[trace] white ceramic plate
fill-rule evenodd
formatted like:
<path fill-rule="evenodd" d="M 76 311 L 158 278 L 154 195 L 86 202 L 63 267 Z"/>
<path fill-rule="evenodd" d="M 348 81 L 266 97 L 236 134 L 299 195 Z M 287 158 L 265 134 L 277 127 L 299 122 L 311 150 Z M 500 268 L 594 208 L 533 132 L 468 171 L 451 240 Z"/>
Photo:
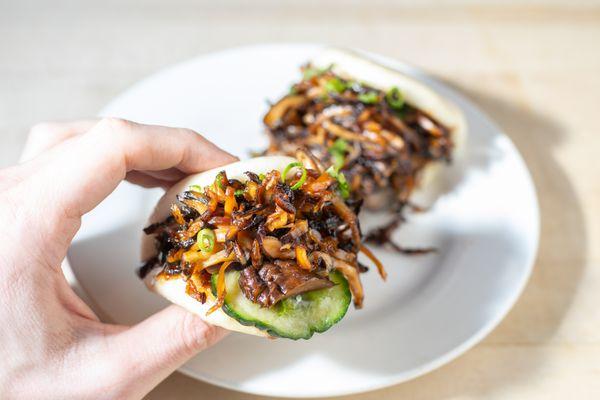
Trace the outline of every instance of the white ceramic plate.
<path fill-rule="evenodd" d="M 441 198 L 430 212 L 414 216 L 397 234 L 397 240 L 407 246 L 436 246 L 436 254 L 408 257 L 380 251 L 376 252 L 390 271 L 388 281 L 384 284 L 373 271 L 364 276 L 366 298 L 364 310 L 351 310 L 340 324 L 308 341 L 270 340 L 235 334 L 187 363 L 180 371 L 193 377 L 235 390 L 264 395 L 295 397 L 318 397 L 355 393 L 392 385 L 421 375 L 450 361 L 477 343 L 497 325 L 518 298 L 530 274 L 537 247 L 539 226 L 538 207 L 532 182 L 524 163 L 510 140 L 471 103 L 442 84 L 408 65 L 377 57 L 381 61 L 427 83 L 460 106 L 468 119 L 469 131 L 466 162 L 448 169 L 446 179 L 455 183 L 453 190 Z M 299 75 L 298 68 L 320 47 L 312 45 L 263 45 L 228 50 L 203 56 L 165 70 L 141 82 L 110 103 L 101 113 L 142 122 L 193 128 L 240 158 L 248 157 L 249 151 L 264 148 L 266 140 L 262 133 L 261 118 L 266 110 L 266 99 L 277 99 Z M 137 265 L 141 229 L 160 192 L 143 190 L 123 183 L 107 200 L 86 217 L 69 256 L 75 275 L 98 309 L 118 323 L 136 323 L 167 304 L 162 299 L 148 292 L 133 272 Z"/>

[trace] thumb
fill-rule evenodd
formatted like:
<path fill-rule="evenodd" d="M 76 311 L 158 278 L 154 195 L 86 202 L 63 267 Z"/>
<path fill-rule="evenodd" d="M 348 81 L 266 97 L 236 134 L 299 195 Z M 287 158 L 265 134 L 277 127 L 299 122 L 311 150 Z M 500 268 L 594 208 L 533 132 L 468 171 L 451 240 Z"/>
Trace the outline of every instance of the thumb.
<path fill-rule="evenodd" d="M 114 339 L 114 353 L 117 358 L 118 369 L 126 374 L 128 380 L 133 386 L 130 393 L 134 397 L 143 396 L 180 366 L 200 351 L 213 345 L 226 335 L 227 331 L 221 328 L 210 325 L 197 316 L 176 305 L 172 305 L 127 330 L 118 333 Z"/>

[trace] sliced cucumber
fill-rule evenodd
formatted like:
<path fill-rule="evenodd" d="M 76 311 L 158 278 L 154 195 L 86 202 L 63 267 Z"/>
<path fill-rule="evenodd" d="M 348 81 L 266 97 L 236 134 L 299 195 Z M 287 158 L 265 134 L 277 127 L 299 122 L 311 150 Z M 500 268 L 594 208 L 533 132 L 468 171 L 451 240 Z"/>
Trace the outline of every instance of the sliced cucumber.
<path fill-rule="evenodd" d="M 244 325 L 250 325 L 266 331 L 273 336 L 292 339 L 308 339 L 316 332 L 320 333 L 325 331 L 344 317 L 351 301 L 351 294 L 346 280 L 339 272 L 330 273 L 329 279 L 336 284 L 329 288 L 312 291 L 285 299 L 270 308 L 264 308 L 246 298 L 242 292 L 238 283 L 240 274 L 238 271 L 226 272 L 225 278 L 227 291 L 222 309 L 228 315 Z M 217 274 L 212 275 L 212 291 L 216 294 Z"/>

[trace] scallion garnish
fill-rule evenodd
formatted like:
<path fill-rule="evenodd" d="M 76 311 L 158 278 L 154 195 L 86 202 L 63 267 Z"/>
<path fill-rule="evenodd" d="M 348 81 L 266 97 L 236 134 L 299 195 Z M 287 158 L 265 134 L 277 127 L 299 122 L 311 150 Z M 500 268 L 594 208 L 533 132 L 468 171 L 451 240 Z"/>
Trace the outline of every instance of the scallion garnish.
<path fill-rule="evenodd" d="M 325 171 L 332 177 L 337 180 L 338 184 L 338 190 L 343 199 L 347 199 L 350 194 L 349 185 L 345 177 L 345 175 L 332 165 Z"/>
<path fill-rule="evenodd" d="M 215 241 L 216 239 L 214 231 L 208 228 L 204 228 L 198 232 L 197 237 L 197 245 L 200 250 L 204 253 L 212 253 L 214 249 Z"/>
<path fill-rule="evenodd" d="M 330 149 L 334 149 L 334 150 L 339 152 L 343 152 L 347 151 L 349 145 L 347 141 L 345 139 L 339 138 L 338 138 L 332 145 Z"/>
<path fill-rule="evenodd" d="M 225 186 L 223 182 L 224 180 L 224 171 L 220 171 L 215 178 L 215 183 L 220 189 L 225 190 Z"/>
<path fill-rule="evenodd" d="M 202 188 L 198 185 L 190 185 L 189 188 L 190 191 L 199 192 L 197 193 L 202 193 Z"/>
<path fill-rule="evenodd" d="M 328 72 L 332 69 L 333 65 L 333 64 L 325 68 L 317 68 L 310 66 L 305 67 L 303 73 L 303 79 L 305 80 L 309 80 L 313 78 L 314 77 L 320 76 Z"/>
<path fill-rule="evenodd" d="M 305 80 L 309 80 L 316 76 L 317 76 L 320 74 L 318 69 L 312 67 L 308 67 L 304 69 L 303 75 L 303 79 Z"/>
<path fill-rule="evenodd" d="M 339 170 L 343 167 L 345 160 L 343 153 L 337 152 L 331 152 L 332 159 L 334 167 Z"/>
<path fill-rule="evenodd" d="M 339 137 L 329 148 L 328 150 L 332 157 L 333 165 L 339 171 L 343 166 L 345 162 L 345 154 L 349 146 L 347 141 Z"/>
<path fill-rule="evenodd" d="M 343 81 L 335 77 L 328 80 L 325 85 L 325 89 L 329 92 L 343 93 L 347 88 L 347 84 Z"/>
<path fill-rule="evenodd" d="M 339 171 L 337 179 L 339 184 L 339 190 L 342 197 L 342 198 L 346 199 L 349 197 L 350 193 L 349 189 L 349 185 L 346 179 L 344 173 L 340 172 Z"/>
<path fill-rule="evenodd" d="M 376 92 L 372 91 L 367 91 L 369 92 L 362 93 L 357 96 L 358 100 L 365 104 L 374 104 L 378 102 L 379 100 L 379 96 Z"/>
<path fill-rule="evenodd" d="M 395 110 L 401 110 L 404 105 L 404 97 L 402 93 L 398 88 L 394 86 L 387 93 L 385 97 L 385 98 L 387 102 L 390 106 L 392 108 Z"/>
<path fill-rule="evenodd" d="M 290 187 L 292 190 L 296 190 L 300 188 L 304 183 L 306 181 L 307 175 L 307 171 L 303 164 L 300 162 L 293 162 L 289 164 L 288 164 L 283 171 L 282 176 L 281 178 L 283 183 L 285 183 L 287 175 L 291 169 L 296 167 L 301 168 L 302 172 L 301 178 L 293 185 Z"/>
<path fill-rule="evenodd" d="M 237 189 L 236 191 L 235 189 L 234 195 L 237 196 L 242 196 L 244 194 L 244 190 L 242 189 Z"/>

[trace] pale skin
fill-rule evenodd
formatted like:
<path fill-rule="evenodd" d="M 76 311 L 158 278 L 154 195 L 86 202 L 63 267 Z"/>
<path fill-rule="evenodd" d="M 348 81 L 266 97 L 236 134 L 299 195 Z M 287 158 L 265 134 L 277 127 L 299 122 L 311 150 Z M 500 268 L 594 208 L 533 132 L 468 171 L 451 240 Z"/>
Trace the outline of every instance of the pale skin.
<path fill-rule="evenodd" d="M 0 399 L 140 399 L 162 380 L 194 355 L 217 342 L 226 332 L 206 324 L 198 317 L 174 305 L 131 327 L 102 322 L 69 286 L 61 270 L 61 263 L 74 236 L 81 224 L 81 217 L 95 207 L 125 179 L 145 187 L 168 187 L 184 176 L 233 162 L 237 159 L 220 149 L 195 132 L 184 129 L 144 125 L 117 119 L 106 119 L 99 121 L 81 121 L 63 124 L 43 124 L 33 129 L 20 164 L 0 171 L 0 224 L 3 234 L 0 244 L 0 303 Z"/>

